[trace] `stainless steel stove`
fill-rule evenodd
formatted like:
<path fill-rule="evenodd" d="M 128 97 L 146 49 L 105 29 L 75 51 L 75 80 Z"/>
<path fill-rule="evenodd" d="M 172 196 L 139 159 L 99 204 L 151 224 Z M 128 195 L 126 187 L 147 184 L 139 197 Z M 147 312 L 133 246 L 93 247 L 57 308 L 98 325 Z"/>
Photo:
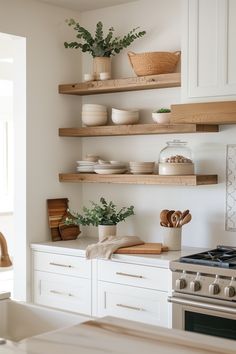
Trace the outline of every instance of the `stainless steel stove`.
<path fill-rule="evenodd" d="M 169 300 L 173 305 L 173 327 L 176 328 L 233 339 L 236 339 L 236 248 L 224 246 L 218 246 L 214 249 L 183 257 L 176 261 L 171 262 L 173 292 Z"/>

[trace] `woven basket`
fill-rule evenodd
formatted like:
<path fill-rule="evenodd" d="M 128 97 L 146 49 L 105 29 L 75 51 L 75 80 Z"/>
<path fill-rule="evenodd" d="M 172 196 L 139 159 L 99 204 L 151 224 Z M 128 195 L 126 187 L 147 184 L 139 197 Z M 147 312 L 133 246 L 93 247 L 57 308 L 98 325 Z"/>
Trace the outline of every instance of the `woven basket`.
<path fill-rule="evenodd" d="M 132 52 L 128 52 L 128 56 L 131 64 L 136 75 L 139 76 L 153 75 L 170 73 L 174 72 L 176 66 L 179 60 L 181 52 L 177 51 L 175 52 L 151 52 L 141 53 L 137 54 Z"/>

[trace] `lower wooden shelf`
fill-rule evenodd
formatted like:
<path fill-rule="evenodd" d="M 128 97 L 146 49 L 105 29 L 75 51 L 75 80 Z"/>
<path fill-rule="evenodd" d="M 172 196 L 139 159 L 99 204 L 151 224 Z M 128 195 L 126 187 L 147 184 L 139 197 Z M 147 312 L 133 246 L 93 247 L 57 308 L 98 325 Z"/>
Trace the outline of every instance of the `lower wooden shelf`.
<path fill-rule="evenodd" d="M 73 182 L 104 183 L 129 184 L 134 184 L 157 185 L 168 185 L 191 186 L 204 185 L 217 184 L 218 180 L 217 175 L 196 175 L 174 176 L 169 176 L 153 174 L 140 175 L 126 174 L 118 174 L 102 175 L 93 173 L 89 174 L 85 173 L 59 173 L 59 182 Z"/>

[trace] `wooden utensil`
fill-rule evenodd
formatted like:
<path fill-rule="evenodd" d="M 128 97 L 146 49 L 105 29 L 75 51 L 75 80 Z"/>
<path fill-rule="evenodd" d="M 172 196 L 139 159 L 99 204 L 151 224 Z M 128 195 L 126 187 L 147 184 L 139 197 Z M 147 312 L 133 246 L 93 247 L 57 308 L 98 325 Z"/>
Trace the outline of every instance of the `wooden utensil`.
<path fill-rule="evenodd" d="M 172 220 L 171 221 L 171 216 L 175 211 L 174 210 L 170 210 L 170 212 L 169 210 L 166 216 L 168 222 L 168 226 L 171 227 L 173 227 Z"/>
<path fill-rule="evenodd" d="M 179 211 L 175 211 L 171 216 L 171 220 L 173 227 L 180 227 L 179 222 L 180 224 L 180 219 L 182 215 L 183 214 Z"/>
<path fill-rule="evenodd" d="M 180 220 L 180 227 L 181 227 L 185 224 L 189 223 L 191 221 L 192 217 L 190 213 L 188 213 L 184 218 Z"/>
<path fill-rule="evenodd" d="M 170 210 L 165 209 L 161 211 L 160 214 L 160 221 L 167 225 L 168 225 L 167 214 L 169 211 Z"/>

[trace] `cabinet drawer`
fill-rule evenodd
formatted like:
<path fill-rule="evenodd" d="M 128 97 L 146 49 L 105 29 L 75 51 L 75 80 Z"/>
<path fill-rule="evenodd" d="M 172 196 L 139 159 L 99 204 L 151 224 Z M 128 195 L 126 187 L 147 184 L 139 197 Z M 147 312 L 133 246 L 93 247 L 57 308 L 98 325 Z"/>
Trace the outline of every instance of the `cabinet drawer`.
<path fill-rule="evenodd" d="M 91 315 L 91 283 L 90 279 L 77 278 L 49 273 L 37 271 L 34 274 L 34 302 L 38 304 L 51 307 L 75 312 L 83 314 Z"/>
<path fill-rule="evenodd" d="M 164 268 L 159 268 L 147 266 L 131 264 L 110 261 L 106 261 L 98 260 L 98 280 L 106 281 L 114 283 L 124 284 L 129 285 L 164 291 L 168 291 L 169 278 L 171 274 L 169 270 Z"/>
<path fill-rule="evenodd" d="M 37 252 L 37 250 L 34 254 L 34 269 L 36 270 L 50 272 L 65 275 L 75 276 L 87 278 L 91 278 L 91 261 L 87 260 L 82 257 L 78 257 L 67 255 L 63 255 L 51 253 Z"/>
<path fill-rule="evenodd" d="M 125 285 L 113 284 L 109 283 L 99 282 L 98 289 L 98 316 L 113 316 L 145 323 L 167 327 L 168 325 L 168 310 L 167 293 L 154 290 L 145 289 L 132 287 Z"/>

